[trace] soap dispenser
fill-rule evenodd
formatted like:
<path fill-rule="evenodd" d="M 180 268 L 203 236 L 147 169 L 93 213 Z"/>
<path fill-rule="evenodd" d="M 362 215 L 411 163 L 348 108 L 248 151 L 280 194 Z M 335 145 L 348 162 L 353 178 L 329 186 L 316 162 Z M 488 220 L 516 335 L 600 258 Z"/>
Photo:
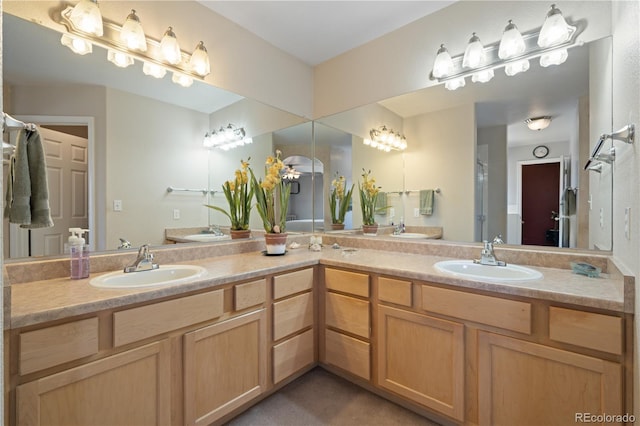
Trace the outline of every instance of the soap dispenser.
<path fill-rule="evenodd" d="M 81 279 L 89 277 L 90 265 L 89 251 L 87 246 L 83 237 L 84 233 L 89 231 L 87 229 L 77 228 L 69 228 L 70 236 L 68 240 L 71 260 L 70 264 L 71 274 L 71 279 Z"/>

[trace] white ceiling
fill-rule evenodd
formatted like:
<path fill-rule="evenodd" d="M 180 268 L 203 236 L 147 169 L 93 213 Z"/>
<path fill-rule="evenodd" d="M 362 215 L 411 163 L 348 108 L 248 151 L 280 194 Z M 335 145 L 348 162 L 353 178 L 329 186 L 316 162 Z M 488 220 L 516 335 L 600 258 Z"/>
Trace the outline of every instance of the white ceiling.
<path fill-rule="evenodd" d="M 410 23 L 454 3 L 457 0 L 441 1 L 336 1 L 236 1 L 198 0 L 200 3 L 286 52 L 313 66 L 332 58 Z"/>

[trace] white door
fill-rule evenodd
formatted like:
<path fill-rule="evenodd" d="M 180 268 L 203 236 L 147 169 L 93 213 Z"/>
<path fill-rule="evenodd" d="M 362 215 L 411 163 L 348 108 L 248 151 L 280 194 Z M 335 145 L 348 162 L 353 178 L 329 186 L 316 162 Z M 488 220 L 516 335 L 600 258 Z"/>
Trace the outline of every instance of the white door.
<path fill-rule="evenodd" d="M 46 158 L 50 208 L 54 226 L 50 228 L 45 228 L 26 230 L 12 224 L 10 228 L 10 257 L 41 256 L 49 256 L 64 254 L 64 245 L 69 236 L 68 228 L 77 227 L 87 229 L 89 224 L 88 217 L 88 143 L 87 139 L 39 127 Z"/>

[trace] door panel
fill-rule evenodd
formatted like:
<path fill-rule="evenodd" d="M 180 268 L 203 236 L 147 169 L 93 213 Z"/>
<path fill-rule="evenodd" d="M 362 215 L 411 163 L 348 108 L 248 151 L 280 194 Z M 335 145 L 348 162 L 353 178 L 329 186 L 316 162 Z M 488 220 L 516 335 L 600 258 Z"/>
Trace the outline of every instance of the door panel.
<path fill-rule="evenodd" d="M 559 215 L 560 162 L 553 163 L 529 164 L 522 166 L 522 244 L 529 245 L 542 245 L 547 246 L 558 245 L 559 230 L 557 221 L 552 218 L 552 211 Z"/>

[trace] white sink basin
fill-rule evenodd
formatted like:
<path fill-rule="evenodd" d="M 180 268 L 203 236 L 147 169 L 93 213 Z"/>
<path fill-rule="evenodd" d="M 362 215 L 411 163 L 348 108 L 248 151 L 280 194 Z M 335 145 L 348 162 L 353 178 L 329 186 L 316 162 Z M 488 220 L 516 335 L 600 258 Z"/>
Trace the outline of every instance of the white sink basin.
<path fill-rule="evenodd" d="M 126 273 L 119 271 L 113 272 L 98 276 L 89 281 L 92 286 L 104 288 L 134 288 L 155 286 L 173 284 L 185 283 L 204 276 L 207 274 L 207 270 L 203 267 L 192 265 L 160 265 L 159 269 L 145 271 Z"/>
<path fill-rule="evenodd" d="M 182 237 L 187 240 L 199 242 L 211 242 L 231 239 L 230 235 L 200 234 L 193 234 Z"/>
<path fill-rule="evenodd" d="M 440 271 L 462 277 L 484 281 L 511 282 L 527 281 L 540 279 L 544 276 L 540 272 L 526 267 L 509 264 L 506 266 L 493 266 L 477 264 L 470 260 L 452 260 L 438 262 L 433 266 Z"/>
<path fill-rule="evenodd" d="M 430 237 L 426 234 L 420 233 L 410 233 L 404 232 L 406 233 L 395 234 L 391 234 L 391 236 L 395 238 L 414 239 L 426 239 Z"/>

